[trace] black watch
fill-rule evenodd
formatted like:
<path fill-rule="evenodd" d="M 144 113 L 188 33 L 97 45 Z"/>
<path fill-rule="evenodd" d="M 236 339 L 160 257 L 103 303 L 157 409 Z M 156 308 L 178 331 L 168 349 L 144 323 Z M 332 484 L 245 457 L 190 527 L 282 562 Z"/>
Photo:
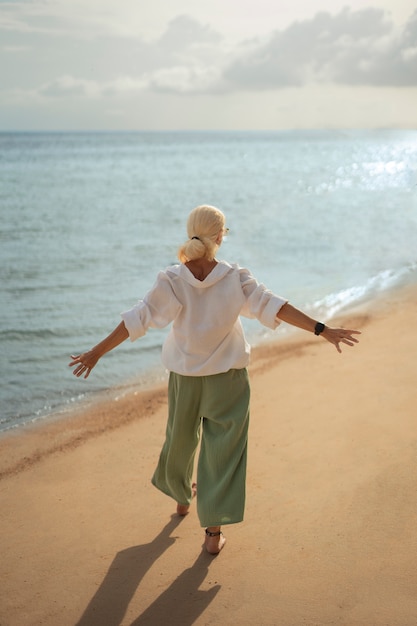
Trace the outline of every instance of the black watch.
<path fill-rule="evenodd" d="M 321 334 L 325 329 L 325 324 L 321 323 L 322 322 L 317 322 L 315 326 L 314 333 L 317 336 Z"/>

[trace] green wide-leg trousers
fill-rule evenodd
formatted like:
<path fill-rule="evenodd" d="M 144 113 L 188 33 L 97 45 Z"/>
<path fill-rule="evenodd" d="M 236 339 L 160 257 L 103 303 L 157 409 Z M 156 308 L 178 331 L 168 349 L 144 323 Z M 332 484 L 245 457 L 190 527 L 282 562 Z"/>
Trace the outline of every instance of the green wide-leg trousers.
<path fill-rule="evenodd" d="M 191 486 L 195 455 L 201 437 L 201 446 L 198 460 L 197 473 L 198 494 L 197 499 L 197 511 L 202 527 L 235 523 L 243 520 L 245 497 L 250 388 L 246 368 L 209 376 L 195 377 L 170 373 L 168 392 L 169 408 L 166 437 L 152 482 L 156 487 L 180 504 L 189 504 L 192 496 Z"/>

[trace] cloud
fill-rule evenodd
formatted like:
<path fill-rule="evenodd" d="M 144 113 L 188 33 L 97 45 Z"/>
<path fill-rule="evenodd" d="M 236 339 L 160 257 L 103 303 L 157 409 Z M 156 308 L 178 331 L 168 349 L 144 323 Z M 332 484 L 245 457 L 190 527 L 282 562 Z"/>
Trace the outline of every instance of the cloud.
<path fill-rule="evenodd" d="M 10 1 L 0 2 L 0 28 L 4 31 L 10 31 L 16 33 L 40 33 L 53 36 L 64 35 L 70 32 L 74 27 L 74 21 L 82 22 L 82 12 L 73 9 L 68 11 L 73 3 L 66 8 L 64 3 L 59 1 L 53 2 L 46 0 L 16 0 Z"/>
<path fill-rule="evenodd" d="M 170 52 L 177 54 L 182 50 L 186 50 L 190 48 L 207 44 L 217 44 L 222 40 L 222 36 L 208 25 L 204 25 L 187 15 L 180 15 L 170 21 L 167 28 L 158 41 L 158 45 Z"/>
<path fill-rule="evenodd" d="M 64 35 L 68 28 L 64 20 L 60 19 L 59 8 L 46 1 L 19 0 L 15 2 L 0 2 L 0 26 L 1 30 L 20 34 L 37 33 L 56 35 Z"/>
<path fill-rule="evenodd" d="M 206 93 L 213 90 L 213 85 L 219 83 L 219 74 L 217 68 L 178 66 L 174 66 L 137 77 L 127 76 L 121 76 L 109 81 L 99 81 L 82 79 L 69 75 L 63 75 L 51 81 L 45 82 L 35 90 L 21 91 L 15 91 L 15 100 L 21 100 L 33 96 L 37 99 L 53 98 L 57 99 L 62 98 L 83 98 L 120 97 L 137 94 L 144 91 L 152 91 L 162 93 L 191 94 Z"/>
<path fill-rule="evenodd" d="M 73 99 L 128 96 L 147 91 L 156 93 L 191 94 L 218 92 L 221 82 L 221 73 L 224 66 L 225 47 L 221 45 L 222 36 L 210 27 L 200 23 L 188 16 L 178 16 L 170 22 L 161 36 L 153 41 L 146 42 L 139 38 L 100 37 L 95 41 L 78 41 L 75 47 L 73 43 L 66 53 L 65 46 L 60 47 L 59 53 L 51 54 L 52 47 L 44 44 L 41 53 L 37 39 L 33 45 L 49 66 L 43 64 L 35 69 L 41 79 L 30 88 L 23 87 L 10 89 L 8 99 L 15 101 L 23 101 L 25 97 L 39 101 L 49 99 L 69 98 Z M 116 75 L 122 66 L 126 72 L 122 75 Z M 49 77 L 60 70 L 59 76 Z M 22 72 L 27 70 L 22 65 Z"/>
<path fill-rule="evenodd" d="M 199 65 L 187 66 L 182 65 L 166 69 L 158 70 L 147 77 L 148 89 L 159 92 L 185 94 L 199 94 L 214 93 L 221 90 L 220 85 L 222 84 L 220 72 L 216 66 L 208 67 Z"/>
<path fill-rule="evenodd" d="M 158 49 L 161 56 L 161 66 L 153 71 L 144 73 L 143 78 L 149 90 L 158 92 L 186 94 L 214 93 L 218 91 L 222 81 L 221 77 L 225 56 L 225 49 L 222 36 L 208 25 L 204 25 L 189 16 L 181 15 L 170 21 L 166 30 L 156 42 L 149 46 Z"/>
<path fill-rule="evenodd" d="M 155 28 L 149 28 L 149 20 L 153 22 L 151 15 L 157 15 L 158 28 L 156 32 L 160 33 L 164 27 L 163 18 L 156 7 L 145 7 L 135 0 L 11 0 L 3 2 L 0 0 L 0 30 L 18 33 L 36 33 L 52 37 L 63 36 L 78 40 L 102 37 L 113 37 L 123 39 L 135 39 L 139 37 L 149 41 L 153 31 L 155 39 Z M 187 44 L 191 39 L 203 41 L 214 41 L 218 36 L 211 26 L 202 24 L 192 17 L 180 14 L 171 20 L 158 44 L 167 47 L 181 43 Z M 163 11 L 164 15 L 172 15 L 175 5 L 170 10 L 165 6 Z M 159 0 L 159 4 L 164 4 L 163 0 Z M 178 2 L 178 6 L 184 3 Z"/>
<path fill-rule="evenodd" d="M 417 85 L 417 10 L 410 18 L 401 33 L 397 33 L 392 22 L 387 19 L 383 11 L 376 9 L 366 9 L 355 12 L 345 9 L 333 16 L 328 13 L 319 13 L 312 19 L 294 23 L 285 30 L 273 33 L 266 42 L 248 44 L 248 51 L 230 63 L 223 74 L 231 89 L 274 89 L 311 83 L 335 83 L 347 85 L 402 86 Z"/>
<path fill-rule="evenodd" d="M 158 43 L 160 47 L 169 51 L 171 62 L 146 75 L 148 89 L 181 94 L 216 94 L 234 91 L 276 89 L 313 84 L 328 84 L 402 87 L 417 85 L 417 10 L 409 19 L 402 31 L 398 32 L 383 10 L 371 8 L 353 12 L 346 8 L 334 15 L 324 12 L 317 13 L 312 19 L 292 23 L 287 29 L 273 32 L 265 41 L 253 40 L 244 42 L 234 50 L 226 49 L 227 43 L 218 33 L 186 16 L 179 17 L 172 21 Z"/>
<path fill-rule="evenodd" d="M 2 48 L 3 52 L 10 53 L 12 54 L 26 52 L 32 49 L 30 48 L 32 47 L 25 45 L 3 45 Z"/>
<path fill-rule="evenodd" d="M 183 96 L 265 91 L 309 85 L 374 86 L 404 87 L 417 85 L 417 10 L 401 29 L 397 29 L 384 11 L 370 8 L 357 11 L 345 9 L 336 14 L 320 12 L 310 19 L 294 22 L 285 29 L 272 32 L 268 37 L 241 42 L 237 47 L 211 27 L 187 15 L 180 15 L 170 21 L 161 36 L 149 42 L 141 38 L 95 35 L 93 39 L 60 37 L 60 50 L 56 49 L 56 35 L 33 39 L 26 37 L 5 41 L 3 46 L 15 59 L 12 72 L 11 64 L 4 60 L 4 75 L 9 72 L 10 89 L 3 82 L 3 94 L 6 99 L 23 102 L 24 98 L 44 102 L 48 99 L 86 99 L 136 97 L 144 92 L 172 94 Z M 63 10 L 65 3 L 36 2 L 25 4 L 26 17 L 30 8 L 36 21 L 54 6 L 54 11 Z M 35 49 L 42 62 L 32 63 L 30 48 Z M 21 28 L 28 28 L 16 12 L 15 17 Z M 56 15 L 51 15 L 49 25 L 58 23 Z M 17 77 L 28 75 L 26 83 L 19 83 Z M 45 27 L 45 20 L 39 20 L 36 26 Z"/>
<path fill-rule="evenodd" d="M 122 76 L 110 81 L 101 82 L 76 78 L 70 75 L 64 75 L 52 81 L 43 84 L 37 91 L 38 96 L 44 97 L 61 98 L 75 97 L 98 98 L 104 96 L 117 96 L 135 93 L 142 90 L 147 87 L 147 82 L 141 78 L 137 79 L 129 76 Z"/>
<path fill-rule="evenodd" d="M 42 85 L 38 90 L 38 95 L 46 97 L 56 98 L 57 97 L 79 96 L 88 98 L 98 96 L 101 91 L 98 82 L 75 78 L 69 75 L 64 75 Z"/>

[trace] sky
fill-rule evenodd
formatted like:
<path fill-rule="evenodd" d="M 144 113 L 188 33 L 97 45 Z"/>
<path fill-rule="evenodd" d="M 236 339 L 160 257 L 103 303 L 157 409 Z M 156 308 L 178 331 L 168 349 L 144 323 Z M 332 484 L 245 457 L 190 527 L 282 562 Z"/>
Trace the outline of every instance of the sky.
<path fill-rule="evenodd" d="M 317 128 L 417 128 L 417 3 L 409 0 L 318 0 L 170 0 L 22 0 L 0 1 L 0 130 L 259 130 Z"/>

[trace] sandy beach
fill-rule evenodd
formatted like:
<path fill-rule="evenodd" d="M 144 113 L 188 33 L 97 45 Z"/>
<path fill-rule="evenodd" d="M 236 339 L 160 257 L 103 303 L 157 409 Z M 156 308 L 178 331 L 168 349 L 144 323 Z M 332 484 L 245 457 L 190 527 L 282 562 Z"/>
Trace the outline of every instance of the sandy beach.
<path fill-rule="evenodd" d="M 342 356 L 326 341 L 301 332 L 289 338 L 254 349 L 250 369 L 252 392 L 246 515 L 243 523 L 223 528 L 228 543 L 216 558 L 202 550 L 204 537 L 194 507 L 185 519 L 175 516 L 175 504 L 149 484 L 164 438 L 166 415 L 166 387 L 101 403 L 60 420 L 50 420 L 0 437 L 1 558 L 0 563 L 0 626 L 234 625 L 267 626 L 412 626 L 417 624 L 417 428 L 417 288 L 409 287 L 392 293 L 389 301 L 379 301 L 333 320 L 331 324 L 360 329 L 362 333 L 360 345 L 344 349 Z"/>

